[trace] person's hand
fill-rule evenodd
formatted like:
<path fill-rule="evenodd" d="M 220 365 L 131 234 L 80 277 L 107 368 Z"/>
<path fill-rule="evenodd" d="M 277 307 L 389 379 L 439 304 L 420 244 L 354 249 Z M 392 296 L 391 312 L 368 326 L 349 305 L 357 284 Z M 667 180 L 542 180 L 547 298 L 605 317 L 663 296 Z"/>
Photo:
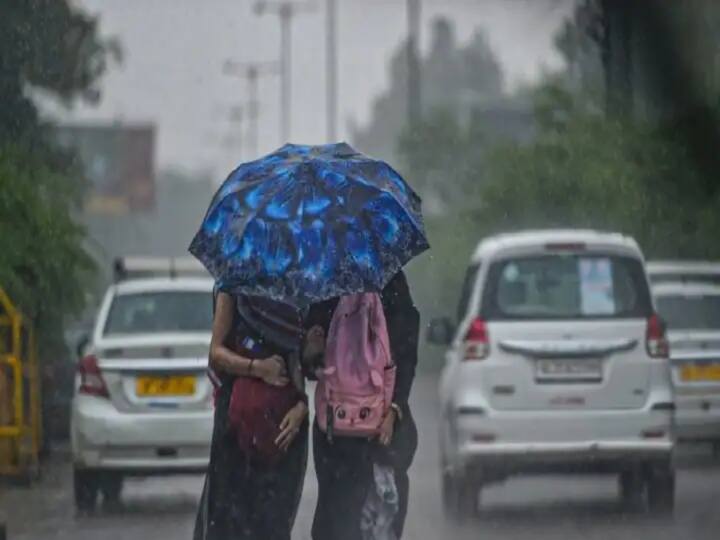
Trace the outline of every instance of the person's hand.
<path fill-rule="evenodd" d="M 281 423 L 279 427 L 280 433 L 274 443 L 283 451 L 287 451 L 290 446 L 299 432 L 303 422 L 308 412 L 307 405 L 301 401 L 288 411 Z"/>
<path fill-rule="evenodd" d="M 306 338 L 306 342 L 303 354 L 304 358 L 312 358 L 323 353 L 325 349 L 325 333 L 322 327 L 318 325 L 314 325 L 307 333 Z"/>
<path fill-rule="evenodd" d="M 286 367 L 282 357 L 278 355 L 274 355 L 265 359 L 255 361 L 253 365 L 253 372 L 257 373 L 258 377 L 268 384 L 275 386 L 285 386 L 289 383 L 289 379 Z"/>
<path fill-rule="evenodd" d="M 389 408 L 380 425 L 378 438 L 381 445 L 388 446 L 392 440 L 395 424 L 397 417 L 397 413 L 394 408 Z"/>

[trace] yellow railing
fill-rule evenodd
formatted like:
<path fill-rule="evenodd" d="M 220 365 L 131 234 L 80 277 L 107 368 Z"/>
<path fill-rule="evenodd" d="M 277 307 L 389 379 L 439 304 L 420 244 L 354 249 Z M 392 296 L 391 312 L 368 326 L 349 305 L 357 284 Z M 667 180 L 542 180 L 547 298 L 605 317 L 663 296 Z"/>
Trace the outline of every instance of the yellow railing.
<path fill-rule="evenodd" d="M 25 320 L 0 286 L 0 475 L 32 477 L 39 471 L 39 452 L 42 434 L 41 427 L 40 382 L 35 338 L 31 324 Z"/>

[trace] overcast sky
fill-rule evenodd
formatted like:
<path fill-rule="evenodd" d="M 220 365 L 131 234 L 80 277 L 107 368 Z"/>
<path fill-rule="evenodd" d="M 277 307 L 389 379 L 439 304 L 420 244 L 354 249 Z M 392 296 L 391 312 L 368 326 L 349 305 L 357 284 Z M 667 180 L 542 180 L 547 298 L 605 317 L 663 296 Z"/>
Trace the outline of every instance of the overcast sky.
<path fill-rule="evenodd" d="M 101 34 L 118 37 L 124 50 L 124 60 L 121 66 L 113 66 L 102 82 L 103 95 L 101 104 L 94 108 L 78 106 L 61 117 L 73 121 L 149 121 L 158 124 L 158 167 L 203 170 L 222 175 L 235 163 L 249 156 L 239 154 L 238 142 L 228 140 L 239 128 L 228 120 L 230 108 L 246 99 L 246 82 L 223 75 L 222 64 L 228 58 L 244 61 L 276 61 L 279 49 L 279 24 L 276 16 L 257 17 L 252 10 L 253 0 L 74 0 L 76 4 L 99 17 Z M 484 28 L 512 86 L 536 79 L 544 68 L 557 66 L 560 61 L 552 46 L 552 36 L 571 8 L 574 0 L 423 0 L 423 49 L 428 47 L 430 21 L 441 14 L 454 22 L 458 39 L 464 43 L 478 26 Z M 405 0 L 338 0 L 339 101 L 340 137 L 347 137 L 347 120 L 353 118 L 364 124 L 368 119 L 372 99 L 388 85 L 388 59 L 406 34 Z M 325 0 L 315 0 L 316 11 L 298 15 L 293 22 L 293 79 L 292 142 L 315 143 L 325 142 Z M 279 146 L 278 124 L 279 82 L 275 77 L 261 81 L 260 151 L 265 152 Z"/>

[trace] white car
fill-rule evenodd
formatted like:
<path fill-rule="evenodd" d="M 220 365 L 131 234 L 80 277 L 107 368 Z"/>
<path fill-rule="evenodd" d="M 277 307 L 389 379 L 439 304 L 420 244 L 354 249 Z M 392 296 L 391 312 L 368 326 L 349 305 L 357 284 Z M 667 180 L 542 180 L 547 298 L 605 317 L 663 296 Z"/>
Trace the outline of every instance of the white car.
<path fill-rule="evenodd" d="M 720 286 L 694 283 L 663 283 L 652 288 L 658 310 L 668 325 L 676 406 L 676 432 L 678 439 L 684 441 L 713 443 L 716 454 L 720 454 Z"/>
<path fill-rule="evenodd" d="M 672 429 L 674 403 L 664 326 L 654 309 L 641 251 L 635 242 L 625 236 L 588 231 L 565 230 L 529 232 L 496 236 L 479 243 L 471 262 L 461 295 L 456 328 L 447 318 L 431 322 L 428 339 L 433 343 L 449 345 L 440 385 L 441 421 L 440 441 L 443 501 L 448 515 L 461 518 L 478 510 L 481 487 L 517 474 L 554 472 L 563 473 L 588 472 L 618 474 L 622 500 L 657 511 L 670 511 L 674 504 L 673 434 Z"/>
<path fill-rule="evenodd" d="M 144 279 L 128 279 L 110 286 L 99 310 L 93 334 L 78 365 L 76 387 L 71 408 L 71 436 L 74 470 L 74 486 L 76 506 L 80 510 L 92 510 L 101 492 L 106 502 L 118 502 L 124 476 L 203 472 L 208 465 L 213 419 L 212 388 L 206 374 L 212 319 L 212 281 L 207 278 L 183 277 L 165 277 Z"/>
<path fill-rule="evenodd" d="M 652 284 L 671 282 L 703 283 L 720 285 L 720 263 L 711 261 L 659 260 L 654 261 L 649 261 L 646 266 L 648 275 Z"/>

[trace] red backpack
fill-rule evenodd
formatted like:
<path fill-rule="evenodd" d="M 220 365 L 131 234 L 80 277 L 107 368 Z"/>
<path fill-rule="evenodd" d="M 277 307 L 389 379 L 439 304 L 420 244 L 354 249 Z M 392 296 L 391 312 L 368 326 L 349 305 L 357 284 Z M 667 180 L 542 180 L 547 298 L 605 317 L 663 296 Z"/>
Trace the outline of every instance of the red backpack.
<path fill-rule="evenodd" d="M 284 454 L 275 443 L 280 431 L 279 426 L 286 414 L 301 398 L 300 393 L 292 383 L 279 387 L 268 384 L 256 377 L 236 377 L 233 387 L 228 412 L 228 424 L 235 436 L 239 447 L 250 460 L 267 465 L 275 463 Z M 245 338 L 242 343 L 238 343 L 235 349 L 239 354 L 253 358 L 268 356 L 249 338 Z"/>

